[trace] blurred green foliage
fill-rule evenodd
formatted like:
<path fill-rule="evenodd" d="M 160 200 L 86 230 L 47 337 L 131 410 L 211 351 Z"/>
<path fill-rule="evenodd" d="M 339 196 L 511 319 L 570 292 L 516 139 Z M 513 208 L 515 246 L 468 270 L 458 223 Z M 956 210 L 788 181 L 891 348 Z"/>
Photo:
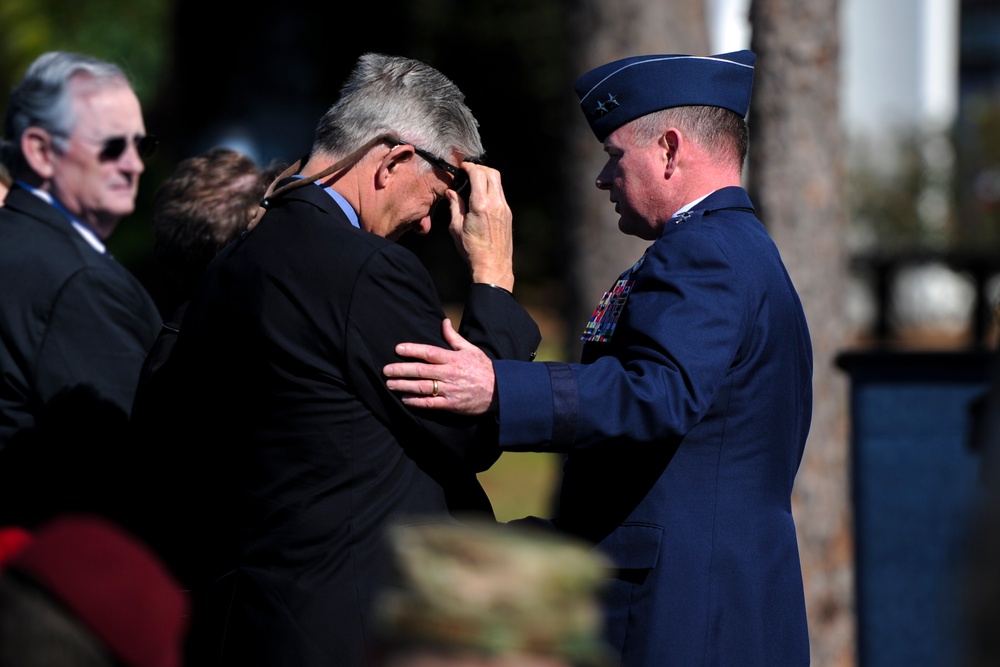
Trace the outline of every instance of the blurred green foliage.
<path fill-rule="evenodd" d="M 957 130 L 958 162 L 957 194 L 960 206 L 956 229 L 956 242 L 964 246 L 977 247 L 995 252 L 1000 243 L 1000 92 L 993 94 L 986 93 L 967 96 L 962 120 Z"/>
<path fill-rule="evenodd" d="M 172 62 L 174 0 L 90 0 L 72 3 L 61 0 L 1 0 L 0 5 L 0 110 L 5 110 L 10 91 L 33 60 L 46 51 L 61 50 L 85 53 L 118 64 L 130 78 L 143 106 L 147 110 L 153 105 Z M 126 219 L 109 245 L 113 252 L 128 265 L 149 246 L 149 235 L 143 216 L 136 216 L 136 220 Z M 145 200 L 153 188 L 140 188 L 139 210 L 146 208 Z M 148 174 L 142 179 L 145 185 L 155 181 Z"/>
<path fill-rule="evenodd" d="M 116 63 L 131 76 L 140 99 L 145 103 L 157 93 L 156 88 L 171 60 L 171 32 L 173 0 L 88 0 L 84 2 L 69 3 L 62 0 L 4 0 L 0 5 L 0 87 L 0 107 L 4 107 L 11 88 L 19 79 L 30 62 L 43 52 L 51 50 L 79 51 Z"/>
<path fill-rule="evenodd" d="M 902 130 L 871 144 L 860 142 L 854 148 L 848 170 L 851 211 L 852 250 L 888 254 L 958 253 L 972 256 L 993 253 L 1000 240 L 1000 99 L 988 96 L 982 99 L 965 99 L 963 116 L 947 131 Z"/>
<path fill-rule="evenodd" d="M 929 224 L 925 213 L 921 212 L 921 194 L 932 190 L 949 198 L 954 195 L 951 182 L 940 182 L 940 172 L 931 166 L 940 166 L 940 161 L 927 155 L 931 140 L 916 130 L 905 130 L 892 137 L 883 137 L 876 143 L 857 142 L 848 171 L 848 180 L 851 196 L 851 228 L 858 250 L 875 250 L 886 252 L 939 247 L 944 240 L 943 236 L 952 223 L 947 213 L 944 220 L 936 220 L 936 224 Z M 950 153 L 952 149 L 944 137 L 934 137 L 940 151 Z"/>
<path fill-rule="evenodd" d="M 479 474 L 479 479 L 491 500 L 497 519 L 505 522 L 529 516 L 551 518 L 554 513 L 554 508 L 563 458 L 560 454 L 548 453 L 504 452 L 499 459 L 489 470 Z"/>

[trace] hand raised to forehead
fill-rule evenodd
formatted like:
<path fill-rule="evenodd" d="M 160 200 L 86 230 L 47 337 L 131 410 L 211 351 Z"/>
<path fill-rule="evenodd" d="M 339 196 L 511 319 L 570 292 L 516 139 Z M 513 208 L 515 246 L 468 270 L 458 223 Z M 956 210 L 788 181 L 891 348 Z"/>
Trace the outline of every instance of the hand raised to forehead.
<path fill-rule="evenodd" d="M 493 284 L 512 291 L 514 282 L 512 257 L 513 253 L 512 214 L 503 191 L 500 172 L 490 167 L 466 162 L 462 165 L 468 174 L 470 182 L 470 189 L 468 205 L 464 203 L 458 194 L 449 190 L 447 194 L 451 213 L 450 231 L 460 253 L 470 266 L 473 282 Z"/>

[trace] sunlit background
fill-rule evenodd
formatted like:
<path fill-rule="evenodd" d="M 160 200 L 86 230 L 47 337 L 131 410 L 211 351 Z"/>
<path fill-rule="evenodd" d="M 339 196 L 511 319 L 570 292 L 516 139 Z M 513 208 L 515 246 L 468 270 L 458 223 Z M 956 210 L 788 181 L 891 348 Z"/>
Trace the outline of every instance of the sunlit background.
<path fill-rule="evenodd" d="M 582 122 L 570 84 L 588 67 L 636 52 L 724 52 L 753 46 L 755 21 L 767 23 L 768 59 L 758 61 L 758 82 L 791 64 L 807 75 L 828 51 L 834 67 L 814 72 L 837 91 L 828 112 L 840 128 L 839 139 L 814 147 L 771 143 L 756 91 L 749 120 L 757 167 L 795 156 L 800 169 L 826 169 L 845 211 L 845 221 L 809 216 L 819 194 L 793 191 L 796 211 L 771 210 L 763 222 L 801 218 L 805 230 L 771 229 L 805 302 L 817 352 L 817 408 L 795 497 L 815 666 L 959 665 L 953 577 L 962 560 L 964 520 L 973 512 L 980 456 L 966 447 L 967 403 L 988 383 L 987 360 L 996 346 L 1000 271 L 1000 2 L 993 0 L 781 0 L 628 0 L 618 3 L 578 0 L 389 0 L 345 7 L 337 3 L 241 3 L 206 0 L 0 0 L 0 110 L 8 91 L 34 57 L 49 49 L 79 50 L 114 61 L 130 72 L 144 105 L 147 129 L 161 138 L 161 150 L 147 162 L 137 210 L 110 239 L 111 249 L 155 294 L 160 278 L 151 263 L 148 211 L 157 185 L 180 159 L 220 144 L 243 150 L 262 163 L 294 161 L 309 149 L 313 129 L 358 55 L 370 49 L 425 59 L 456 81 L 479 119 L 490 164 L 499 168 L 515 218 L 517 295 L 535 314 L 545 334 L 541 360 L 573 360 L 585 315 L 607 282 L 633 261 L 637 246 L 615 239 L 613 210 L 592 186 L 601 150 Z M 500 519 L 551 515 L 561 459 L 546 454 L 506 454 L 482 478 Z M 404 240 L 428 265 L 448 308 L 459 309 L 468 277 L 440 220 L 429 238 Z M 822 232 L 832 230 L 843 265 L 832 277 L 814 275 L 832 250 Z M 820 117 L 797 117 L 790 99 L 787 135 Z M 793 32 L 801 13 L 820 16 L 812 31 Z M 787 79 L 789 98 L 802 89 Z"/>

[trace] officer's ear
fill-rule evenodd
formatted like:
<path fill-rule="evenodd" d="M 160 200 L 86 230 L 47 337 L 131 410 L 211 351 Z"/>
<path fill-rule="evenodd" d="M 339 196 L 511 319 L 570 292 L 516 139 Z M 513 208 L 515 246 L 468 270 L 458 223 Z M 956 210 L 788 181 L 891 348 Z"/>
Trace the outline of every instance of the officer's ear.
<path fill-rule="evenodd" d="M 677 166 L 678 155 L 683 145 L 684 141 L 682 133 L 676 128 L 671 127 L 664 131 L 658 139 L 658 147 L 662 151 L 665 174 L 668 178 L 673 172 Z"/>

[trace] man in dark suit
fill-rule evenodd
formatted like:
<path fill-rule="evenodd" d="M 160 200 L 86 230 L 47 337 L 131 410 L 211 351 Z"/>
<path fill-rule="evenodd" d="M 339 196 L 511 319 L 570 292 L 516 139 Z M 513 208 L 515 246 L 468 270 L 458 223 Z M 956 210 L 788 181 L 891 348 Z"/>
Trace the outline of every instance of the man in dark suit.
<path fill-rule="evenodd" d="M 0 211 L 0 280 L 5 290 L 0 305 L 0 453 L 22 439 L 29 440 L 57 396 L 89 397 L 116 408 L 118 426 L 127 422 L 141 365 L 161 323 L 155 304 L 137 279 L 106 252 L 104 242 L 112 235 L 121 219 L 133 212 L 140 176 L 144 170 L 143 158 L 156 144 L 146 133 L 140 104 L 125 74 L 117 66 L 84 55 L 53 51 L 37 58 L 11 93 L 4 120 L 0 157 L 15 179 Z M 26 471 L 13 471 L 0 460 L 0 487 L 24 480 Z M 78 433 L 82 440 L 101 440 L 101 432 Z M 51 460 L 42 462 L 51 470 L 60 462 Z"/>
<path fill-rule="evenodd" d="M 188 307 L 172 355 L 138 395 L 132 413 L 137 436 L 163 453 L 156 467 L 166 481 L 158 501 L 170 509 L 150 542 L 169 551 L 168 560 L 193 590 L 193 664 L 317 666 L 365 664 L 372 598 L 380 584 L 384 559 L 380 537 L 389 522 L 409 515 L 448 522 L 468 512 L 492 517 L 491 505 L 476 476 L 498 459 L 494 420 L 408 409 L 382 382 L 381 367 L 395 359 L 394 344 L 407 338 L 442 344 L 443 309 L 428 271 L 411 251 L 393 242 L 406 232 L 428 233 L 435 204 L 449 206 L 455 244 L 470 266 L 472 280 L 462 318 L 462 331 L 492 357 L 530 360 L 540 340 L 537 326 L 513 298 L 511 216 L 497 171 L 471 162 L 484 154 L 475 119 L 452 82 L 424 62 L 368 53 L 359 59 L 339 98 L 319 122 L 312 150 L 270 188 L 262 203 L 265 212 L 213 260 Z M 456 191 L 470 189 L 467 205 Z"/>
<path fill-rule="evenodd" d="M 801 570 L 790 497 L 811 421 L 811 344 L 803 309 L 779 255 L 740 183 L 748 145 L 747 115 L 752 88 L 754 53 L 742 51 L 715 56 L 651 55 L 615 61 L 582 75 L 574 85 L 586 118 L 609 158 L 595 181 L 615 205 L 621 231 L 651 241 L 646 253 L 608 290 L 585 329 L 582 363 L 529 364 L 488 359 L 449 329 L 450 350 L 408 343 L 397 348 L 399 355 L 425 361 L 392 364 L 385 369 L 390 389 L 408 393 L 403 402 L 414 407 L 449 409 L 464 414 L 496 413 L 502 449 L 567 453 L 554 527 L 585 538 L 612 558 L 619 570 L 606 592 L 607 637 L 625 666 L 693 665 L 800 666 L 810 662 Z M 433 378 L 437 396 L 425 396 Z"/>

